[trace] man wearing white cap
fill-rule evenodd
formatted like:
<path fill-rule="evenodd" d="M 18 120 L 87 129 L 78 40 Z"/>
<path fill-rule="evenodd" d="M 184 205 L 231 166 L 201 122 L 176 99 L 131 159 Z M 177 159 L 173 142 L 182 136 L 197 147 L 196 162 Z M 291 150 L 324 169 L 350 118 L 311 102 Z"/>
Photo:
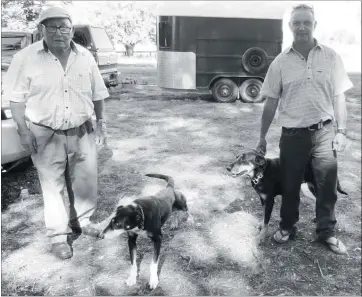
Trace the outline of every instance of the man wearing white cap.
<path fill-rule="evenodd" d="M 89 221 L 95 209 L 97 200 L 97 161 L 96 144 L 103 145 L 106 140 L 106 125 L 104 115 L 104 101 L 109 95 L 95 61 L 90 52 L 72 41 L 74 30 L 71 17 L 65 9 L 52 7 L 43 12 L 40 18 L 38 29 L 45 38 L 27 47 L 15 55 L 9 68 L 6 79 L 10 87 L 5 92 L 10 98 L 13 117 L 17 124 L 22 145 L 31 151 L 33 162 L 38 172 L 44 199 L 44 215 L 47 234 L 51 241 L 53 254 L 60 259 L 70 258 L 73 254 L 71 246 L 67 242 L 68 235 L 73 232 L 81 232 L 86 235 L 97 236 L 99 232 Z M 94 132 L 91 120 L 94 111 L 98 123 Z M 67 187 L 69 202 L 64 196 L 65 186 Z M 30 122 L 28 126 L 25 119 Z"/>

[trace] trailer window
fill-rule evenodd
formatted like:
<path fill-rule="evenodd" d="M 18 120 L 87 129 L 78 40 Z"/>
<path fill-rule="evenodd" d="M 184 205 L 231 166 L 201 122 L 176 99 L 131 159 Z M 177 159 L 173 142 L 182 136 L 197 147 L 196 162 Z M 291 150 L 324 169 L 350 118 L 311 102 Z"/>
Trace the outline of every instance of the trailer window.
<path fill-rule="evenodd" d="M 159 22 L 159 30 L 158 34 L 159 38 L 159 47 L 162 48 L 169 48 L 171 47 L 172 33 L 172 29 L 171 22 L 167 22 L 163 21 L 161 22 Z"/>

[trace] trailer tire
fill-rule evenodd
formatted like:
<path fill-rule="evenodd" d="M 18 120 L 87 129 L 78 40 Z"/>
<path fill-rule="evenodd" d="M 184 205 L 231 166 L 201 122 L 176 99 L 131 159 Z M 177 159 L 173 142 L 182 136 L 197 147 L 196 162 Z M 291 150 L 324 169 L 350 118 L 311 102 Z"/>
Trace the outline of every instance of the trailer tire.
<path fill-rule="evenodd" d="M 259 79 L 252 78 L 244 81 L 239 88 L 240 98 L 241 96 L 242 101 L 249 103 L 259 103 L 263 101 L 264 99 L 260 92 L 263 84 Z"/>
<path fill-rule="evenodd" d="M 239 91 L 238 87 L 235 82 L 234 83 L 231 79 L 223 78 L 218 80 L 214 83 L 214 84 L 212 88 L 212 93 L 213 97 L 217 102 L 224 103 L 230 103 L 235 102 L 238 98 Z"/>
<path fill-rule="evenodd" d="M 250 73 L 252 74 L 256 74 L 261 72 L 266 69 L 268 62 L 268 57 L 265 51 L 262 49 L 258 47 L 254 47 L 249 49 L 243 54 L 242 59 L 242 64 L 245 70 Z"/>

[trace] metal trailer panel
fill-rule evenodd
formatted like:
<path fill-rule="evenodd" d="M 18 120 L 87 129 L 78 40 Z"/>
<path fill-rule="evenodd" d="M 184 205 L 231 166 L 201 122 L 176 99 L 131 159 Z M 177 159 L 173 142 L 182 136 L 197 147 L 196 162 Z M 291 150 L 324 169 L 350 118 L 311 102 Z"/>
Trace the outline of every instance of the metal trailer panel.
<path fill-rule="evenodd" d="M 208 88 L 211 80 L 220 75 L 225 75 L 241 77 L 265 77 L 265 72 L 254 76 L 245 72 L 241 62 L 244 52 L 251 47 L 260 47 L 267 53 L 269 64 L 281 52 L 283 36 L 281 19 L 222 18 L 218 17 L 161 16 L 160 16 L 158 20 L 158 56 L 158 79 L 160 87 L 177 89 Z"/>

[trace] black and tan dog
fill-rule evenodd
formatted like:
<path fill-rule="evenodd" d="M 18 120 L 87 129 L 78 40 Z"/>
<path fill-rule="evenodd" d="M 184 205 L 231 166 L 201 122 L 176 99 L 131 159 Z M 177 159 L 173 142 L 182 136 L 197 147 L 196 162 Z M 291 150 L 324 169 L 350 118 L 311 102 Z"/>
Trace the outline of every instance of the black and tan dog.
<path fill-rule="evenodd" d="M 241 176 L 246 176 L 250 177 L 252 186 L 259 196 L 260 198 L 263 209 L 263 221 L 260 225 L 260 241 L 264 240 L 268 231 L 268 227 L 274 204 L 275 197 L 282 194 L 281 168 L 279 158 L 270 159 L 255 150 L 245 150 L 226 168 L 234 177 Z M 304 177 L 304 181 L 313 195 L 316 196 L 313 172 L 310 164 L 308 164 L 305 171 Z M 343 191 L 338 180 L 337 183 L 337 188 L 338 192 L 347 195 L 347 193 Z"/>
<path fill-rule="evenodd" d="M 180 192 L 174 189 L 174 180 L 169 176 L 158 174 L 146 174 L 146 176 L 167 180 L 167 187 L 154 195 L 134 200 L 131 204 L 118 206 L 115 214 L 106 228 L 101 233 L 98 237 L 103 238 L 115 237 L 110 234 L 116 232 L 119 234 L 127 232 L 128 236 L 128 243 L 131 261 L 131 268 L 130 275 L 126 282 L 128 286 L 136 285 L 137 274 L 136 253 L 137 247 L 136 242 L 137 238 L 140 233 L 146 233 L 149 238 L 153 241 L 154 247 L 154 252 L 152 262 L 150 266 L 150 278 L 149 285 L 152 290 L 158 286 L 158 264 L 162 239 L 162 235 L 161 228 L 174 211 L 183 211 L 188 212 L 187 202 L 185 196 Z M 172 216 L 175 220 L 171 227 L 176 228 L 178 225 L 177 216 Z M 188 219 L 191 219 L 190 213 Z"/>

